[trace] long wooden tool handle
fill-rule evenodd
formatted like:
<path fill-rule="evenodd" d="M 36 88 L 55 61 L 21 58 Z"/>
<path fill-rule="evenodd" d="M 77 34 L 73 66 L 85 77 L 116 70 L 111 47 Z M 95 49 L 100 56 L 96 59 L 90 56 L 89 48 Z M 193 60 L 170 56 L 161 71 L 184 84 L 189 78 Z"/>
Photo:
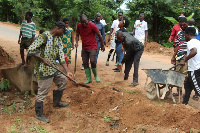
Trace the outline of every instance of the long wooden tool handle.
<path fill-rule="evenodd" d="M 168 69 L 170 70 L 178 66 L 179 65 L 180 65 L 180 63 L 175 65 Z"/>
<path fill-rule="evenodd" d="M 76 70 L 77 58 L 77 47 L 76 47 L 75 60 L 74 73 L 74 80 L 75 78 Z"/>
<path fill-rule="evenodd" d="M 75 80 L 70 78 L 67 74 L 57 68 L 51 64 L 49 64 L 49 66 L 55 69 L 64 75 L 70 80 L 77 84 L 78 84 L 76 80 L 75 82 Z"/>

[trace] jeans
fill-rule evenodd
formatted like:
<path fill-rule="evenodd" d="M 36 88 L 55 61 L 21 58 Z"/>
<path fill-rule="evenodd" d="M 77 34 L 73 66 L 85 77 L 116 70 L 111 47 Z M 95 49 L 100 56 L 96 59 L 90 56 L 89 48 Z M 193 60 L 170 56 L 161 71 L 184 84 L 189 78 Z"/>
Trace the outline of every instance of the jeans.
<path fill-rule="evenodd" d="M 97 61 L 100 49 L 101 44 L 98 40 L 97 45 L 96 59 L 95 61 L 97 64 Z"/>
<path fill-rule="evenodd" d="M 133 78 L 133 82 L 138 82 L 138 72 L 140 59 L 144 50 L 144 48 L 143 48 L 140 50 L 132 53 L 128 53 L 126 54 L 130 55 L 125 62 L 125 72 L 124 70 L 125 74 L 125 77 L 128 77 L 130 70 L 132 67 L 133 61 L 134 63 L 134 69 Z"/>
<path fill-rule="evenodd" d="M 124 51 L 121 51 L 122 43 L 116 43 L 116 48 L 117 60 L 117 64 L 118 62 L 120 66 L 123 58 Z"/>

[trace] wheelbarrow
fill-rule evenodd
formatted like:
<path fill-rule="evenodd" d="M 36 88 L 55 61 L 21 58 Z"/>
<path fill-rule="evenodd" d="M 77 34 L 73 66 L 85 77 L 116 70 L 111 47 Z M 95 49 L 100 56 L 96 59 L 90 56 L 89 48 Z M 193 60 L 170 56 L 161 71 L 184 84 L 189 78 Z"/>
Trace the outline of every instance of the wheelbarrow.
<path fill-rule="evenodd" d="M 148 99 L 152 100 L 156 98 L 156 96 L 161 99 L 164 99 L 169 88 L 169 91 L 172 99 L 175 104 L 176 102 L 174 96 L 173 98 L 172 89 L 173 87 L 177 87 L 179 91 L 179 104 L 180 102 L 180 91 L 185 80 L 186 74 L 181 73 L 176 71 L 170 70 L 173 68 L 177 66 L 176 64 L 175 66 L 174 66 L 168 70 L 156 69 L 143 69 L 147 75 L 146 83 L 145 84 L 146 90 L 146 94 L 148 98 Z M 163 87 L 164 89 L 162 96 L 160 96 L 160 91 Z M 151 78 L 152 81 L 147 85 L 148 82 L 148 78 Z"/>

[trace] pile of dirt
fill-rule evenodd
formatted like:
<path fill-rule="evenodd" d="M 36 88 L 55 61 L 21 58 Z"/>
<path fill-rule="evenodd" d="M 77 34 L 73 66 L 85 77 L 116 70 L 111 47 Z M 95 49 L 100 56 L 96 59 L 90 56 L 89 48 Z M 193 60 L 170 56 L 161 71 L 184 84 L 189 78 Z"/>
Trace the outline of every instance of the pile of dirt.
<path fill-rule="evenodd" d="M 3 66 L 9 65 L 14 63 L 14 61 L 9 54 L 5 51 L 4 50 L 0 45 L 0 67 Z"/>
<path fill-rule="evenodd" d="M 131 91 L 127 91 L 123 89 L 119 92 L 112 89 L 111 85 L 91 84 L 91 89 L 80 87 L 75 87 L 73 84 L 69 83 L 68 88 L 64 93 L 62 100 L 64 102 L 70 102 L 70 106 L 66 108 L 52 108 L 53 100 L 52 95 L 53 91 L 51 90 L 45 101 L 44 106 L 44 115 L 52 121 L 49 124 L 37 121 L 35 117 L 34 105 L 35 97 L 31 101 L 31 110 L 27 110 L 25 114 L 19 113 L 10 115 L 6 118 L 11 120 L 10 124 L 15 124 L 14 118 L 19 117 L 22 121 L 23 125 L 22 129 L 28 131 L 32 125 L 40 125 L 44 127 L 49 131 L 52 131 L 56 133 L 63 132 L 125 132 L 141 132 L 141 131 L 153 133 L 162 131 L 165 132 L 188 132 L 192 129 L 200 130 L 200 120 L 198 119 L 200 115 L 199 111 L 191 107 L 183 105 L 174 105 L 167 103 L 162 102 L 158 100 L 152 102 L 142 95 L 139 89 L 135 89 Z M 8 127 L 9 124 L 3 123 L 5 122 L 0 122 L 4 127 Z M 2 129 L 5 131 L 5 128 Z"/>
<path fill-rule="evenodd" d="M 164 55 L 171 56 L 173 55 L 173 48 L 167 48 L 156 42 L 149 42 L 145 45 L 145 49 L 143 49 L 147 52 L 154 53 L 160 53 Z"/>
<path fill-rule="evenodd" d="M 153 42 L 149 42 L 145 45 L 145 49 L 143 49 L 147 52 L 153 53 L 154 54 L 155 53 L 160 54 L 160 53 L 164 55 L 171 56 L 173 55 L 173 48 L 167 48 L 156 42 L 155 42 L 151 41 Z M 110 42 L 108 42 L 108 39 L 109 35 L 106 35 L 105 37 L 106 43 L 109 47 L 110 46 Z"/>

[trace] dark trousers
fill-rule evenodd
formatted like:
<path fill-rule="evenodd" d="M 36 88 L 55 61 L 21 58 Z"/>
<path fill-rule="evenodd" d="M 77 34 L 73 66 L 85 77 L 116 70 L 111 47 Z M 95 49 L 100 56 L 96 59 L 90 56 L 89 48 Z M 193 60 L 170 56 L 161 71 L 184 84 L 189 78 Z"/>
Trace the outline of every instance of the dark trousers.
<path fill-rule="evenodd" d="M 126 53 L 130 55 L 129 56 L 125 62 L 125 72 L 124 70 L 125 74 L 125 77 L 128 77 L 129 75 L 130 70 L 132 67 L 133 61 L 134 63 L 134 69 L 133 78 L 133 82 L 138 82 L 138 71 L 139 67 L 140 59 L 144 50 L 144 48 L 142 48 L 142 49 L 138 51 L 131 54 L 128 53 Z"/>
<path fill-rule="evenodd" d="M 184 97 L 183 104 L 188 104 L 188 103 L 192 89 L 193 91 L 193 88 L 196 94 L 200 94 L 200 69 L 197 70 L 193 71 L 189 71 L 188 74 L 188 76 L 185 83 L 184 82 L 185 93 Z"/>
<path fill-rule="evenodd" d="M 89 61 L 90 59 L 91 66 L 92 68 L 96 68 L 96 57 L 97 49 L 83 49 L 82 52 L 82 59 L 84 67 L 85 68 L 89 68 Z"/>

